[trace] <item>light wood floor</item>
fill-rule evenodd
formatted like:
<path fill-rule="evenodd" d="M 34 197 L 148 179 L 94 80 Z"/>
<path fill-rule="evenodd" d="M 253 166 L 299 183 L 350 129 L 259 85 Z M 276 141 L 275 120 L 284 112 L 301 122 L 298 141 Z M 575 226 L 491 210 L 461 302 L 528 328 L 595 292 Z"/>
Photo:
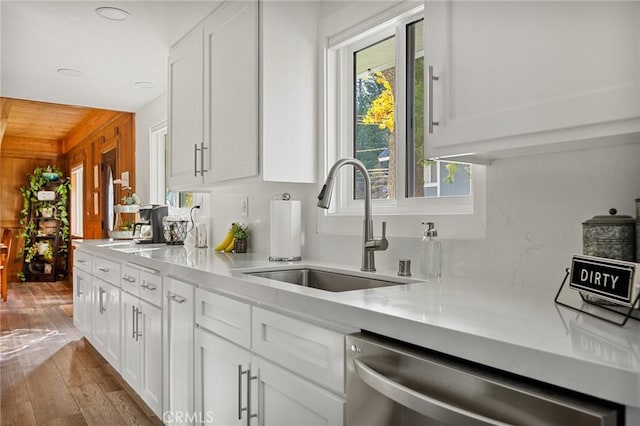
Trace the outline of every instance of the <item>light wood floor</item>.
<path fill-rule="evenodd" d="M 69 283 L 9 283 L 8 302 L 0 302 L 0 425 L 158 425 L 160 421 L 86 340 L 73 325 L 71 315 L 72 291 Z"/>

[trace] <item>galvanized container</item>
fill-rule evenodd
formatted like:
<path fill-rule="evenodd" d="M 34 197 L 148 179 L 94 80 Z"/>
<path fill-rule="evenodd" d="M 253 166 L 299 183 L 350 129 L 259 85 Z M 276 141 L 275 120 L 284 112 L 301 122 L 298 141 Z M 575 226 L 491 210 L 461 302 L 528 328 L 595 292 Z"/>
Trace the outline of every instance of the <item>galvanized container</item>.
<path fill-rule="evenodd" d="M 616 215 L 617 209 L 609 209 L 610 215 L 595 216 L 587 221 L 583 222 L 583 254 L 600 257 L 634 262 L 636 258 L 636 219 L 626 215 Z"/>

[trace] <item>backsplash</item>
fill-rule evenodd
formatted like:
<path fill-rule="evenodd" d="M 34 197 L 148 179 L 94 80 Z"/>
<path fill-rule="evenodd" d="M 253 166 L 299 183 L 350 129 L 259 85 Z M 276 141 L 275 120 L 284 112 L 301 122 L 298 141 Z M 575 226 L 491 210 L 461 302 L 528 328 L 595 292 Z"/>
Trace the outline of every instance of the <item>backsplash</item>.
<path fill-rule="evenodd" d="M 571 254 L 581 252 L 582 242 L 581 223 L 596 214 L 604 214 L 613 206 L 622 214 L 634 214 L 634 199 L 640 196 L 640 169 L 637 164 L 640 153 L 640 144 L 603 149 L 593 149 L 509 159 L 496 161 L 487 168 L 487 230 L 485 239 L 465 240 L 448 240 L 446 234 L 441 234 L 444 254 L 443 275 L 502 282 L 516 286 L 558 286 L 569 263 Z M 223 237 L 230 223 L 237 220 L 251 223 L 253 233 L 250 250 L 268 255 L 269 245 L 269 202 L 274 196 L 285 191 L 303 202 L 303 227 L 304 231 L 303 259 L 314 259 L 355 266 L 359 266 L 361 237 L 348 236 L 320 235 L 315 232 L 316 199 L 317 185 L 260 183 L 226 186 L 213 189 L 211 193 L 211 211 L 214 241 Z M 412 258 L 414 275 L 418 273 L 419 234 L 414 238 L 389 237 L 390 246 L 387 251 L 375 253 L 378 270 L 396 271 L 399 258 Z M 241 196 L 249 196 L 249 216 L 245 219 L 239 217 Z"/>
<path fill-rule="evenodd" d="M 640 143 L 606 148 L 590 149 L 499 160 L 487 167 L 486 238 L 450 240 L 442 229 L 440 234 L 443 244 L 443 275 L 501 282 L 516 286 L 555 287 L 559 285 L 572 254 L 582 252 L 581 222 L 595 215 L 604 214 L 614 206 L 620 214 L 635 214 L 634 200 L 640 196 Z M 231 223 L 236 221 L 249 222 L 252 232 L 248 250 L 269 256 L 269 203 L 276 195 L 286 192 L 302 202 L 303 245 L 302 254 L 304 260 L 319 260 L 359 267 L 361 254 L 361 236 L 320 235 L 316 233 L 316 196 L 321 184 L 247 183 L 210 188 L 210 197 L 200 213 L 202 220 L 208 217 L 210 250 L 224 237 Z M 393 229 L 389 229 L 389 250 L 376 253 L 377 270 L 396 271 L 399 258 L 412 258 L 414 276 L 419 272 L 418 257 L 421 233 L 412 238 L 393 237 Z M 156 108 L 153 104 L 137 114 L 137 123 L 157 124 L 148 116 L 156 117 Z M 249 197 L 249 214 L 246 218 L 240 217 L 240 203 L 243 196 Z M 138 181 L 137 188 L 142 197 L 146 185 Z M 144 148 L 143 135 L 138 133 L 138 148 Z M 373 207 L 377 235 L 380 226 Z M 139 164 L 147 159 L 138 152 Z"/>

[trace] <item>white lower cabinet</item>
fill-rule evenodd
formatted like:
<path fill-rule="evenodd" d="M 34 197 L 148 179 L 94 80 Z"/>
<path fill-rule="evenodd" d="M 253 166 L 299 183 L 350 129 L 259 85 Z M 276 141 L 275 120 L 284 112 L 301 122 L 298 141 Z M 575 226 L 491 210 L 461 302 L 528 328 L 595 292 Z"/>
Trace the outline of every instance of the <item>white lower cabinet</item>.
<path fill-rule="evenodd" d="M 164 411 L 169 414 L 163 420 L 168 423 L 190 425 L 198 420 L 193 418 L 194 410 L 194 299 L 195 290 L 193 285 L 171 279 L 166 279 L 165 284 L 164 333 L 165 338 L 164 353 Z"/>
<path fill-rule="evenodd" d="M 92 278 L 91 274 L 77 268 L 73 272 L 73 288 L 74 292 L 73 311 L 73 323 L 81 332 L 85 336 L 89 336 L 92 331 L 92 307 L 91 302 L 92 286 L 91 282 Z"/>
<path fill-rule="evenodd" d="M 345 400 L 322 388 L 313 384 L 297 375 L 287 371 L 259 357 L 253 356 L 250 373 L 257 375 L 257 391 L 259 411 L 258 409 L 259 425 L 288 425 L 292 426 L 303 425 L 310 426 L 331 425 L 336 426 L 344 424 L 345 406 Z M 254 387 L 251 392 L 257 392 Z"/>
<path fill-rule="evenodd" d="M 136 297 L 126 292 L 122 292 L 122 321 L 123 325 L 121 375 L 153 411 L 156 415 L 161 416 L 162 410 L 162 309 Z"/>
<path fill-rule="evenodd" d="M 195 412 L 203 423 L 209 422 L 220 425 L 343 425 L 345 405 L 344 396 L 344 335 L 295 318 L 258 308 L 237 300 L 199 289 L 196 293 L 195 370 Z M 245 341 L 248 335 L 253 337 L 252 341 Z M 217 332 L 225 333 L 222 338 Z"/>
<path fill-rule="evenodd" d="M 197 380 L 196 395 L 197 406 L 195 411 L 201 416 L 203 423 L 210 422 L 215 425 L 243 425 L 247 424 L 268 425 L 342 425 L 344 420 L 344 399 L 284 369 L 253 354 L 249 351 L 198 327 L 196 331 L 196 376 Z"/>
<path fill-rule="evenodd" d="M 195 366 L 196 388 L 196 412 L 202 416 L 201 422 L 224 426 L 243 425 L 247 424 L 248 408 L 248 387 L 250 379 L 251 352 L 225 340 L 201 328 L 196 328 L 196 359 Z"/>
<path fill-rule="evenodd" d="M 120 322 L 120 288 L 95 277 L 92 280 L 91 310 L 92 324 L 93 325 L 89 340 L 101 354 L 116 370 L 120 371 L 120 351 L 121 347 Z"/>

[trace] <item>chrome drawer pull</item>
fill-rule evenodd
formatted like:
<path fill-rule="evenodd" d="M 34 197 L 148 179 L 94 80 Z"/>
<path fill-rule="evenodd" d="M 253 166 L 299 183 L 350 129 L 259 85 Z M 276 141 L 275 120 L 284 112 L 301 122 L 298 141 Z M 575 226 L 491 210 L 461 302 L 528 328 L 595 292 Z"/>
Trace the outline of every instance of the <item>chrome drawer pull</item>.
<path fill-rule="evenodd" d="M 177 295 L 170 292 L 169 292 L 167 296 L 170 300 L 178 303 L 181 304 L 187 301 L 187 298 L 182 297 Z"/>
<path fill-rule="evenodd" d="M 147 290 L 151 291 L 155 291 L 157 288 L 158 287 L 153 285 L 147 284 L 141 284 L 141 288 L 147 289 Z"/>
<path fill-rule="evenodd" d="M 106 272 L 104 273 L 109 272 L 109 268 L 105 267 L 99 267 L 97 268 L 99 271 Z"/>

